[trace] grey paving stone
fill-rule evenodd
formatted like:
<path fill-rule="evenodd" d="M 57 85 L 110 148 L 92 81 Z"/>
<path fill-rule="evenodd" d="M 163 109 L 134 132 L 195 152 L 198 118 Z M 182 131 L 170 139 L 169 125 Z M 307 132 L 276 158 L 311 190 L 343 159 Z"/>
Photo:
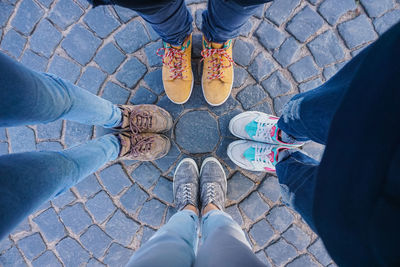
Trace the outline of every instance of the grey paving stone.
<path fill-rule="evenodd" d="M 200 31 L 202 27 L 203 18 L 202 20 L 202 14 L 204 10 L 205 9 L 197 9 L 195 12 L 195 20 L 194 18 L 196 26 Z"/>
<path fill-rule="evenodd" d="M 73 83 L 75 83 L 75 82 L 80 74 L 81 69 L 77 64 L 72 62 L 72 61 L 60 56 L 56 55 L 51 62 L 49 67 L 48 72 L 56 75 L 57 76 Z"/>
<path fill-rule="evenodd" d="M 134 57 L 129 60 L 125 62 L 121 70 L 117 73 L 116 77 L 119 81 L 125 85 L 130 88 L 133 88 L 139 81 L 147 71 L 147 67 L 142 63 L 135 57 Z"/>
<path fill-rule="evenodd" d="M 136 51 L 146 44 L 150 41 L 148 36 L 143 25 L 138 21 L 136 20 L 137 21 L 132 21 L 127 24 L 125 28 L 117 33 L 114 37 L 114 38 L 119 46 L 127 53 L 132 53 Z M 136 36 L 133 39 L 132 36 Z"/>
<path fill-rule="evenodd" d="M 14 9 L 14 7 L 9 3 L 3 1 L 1 2 L 0 3 L 0 27 L 3 28 L 6 24 Z"/>
<path fill-rule="evenodd" d="M 321 28 L 324 23 L 323 19 L 314 11 L 308 6 L 307 6 L 300 11 L 300 12 L 296 14 L 293 18 L 287 25 L 286 29 L 298 39 L 299 41 L 304 42 L 311 36 L 317 32 Z"/>
<path fill-rule="evenodd" d="M 298 87 L 301 93 L 304 92 L 314 89 L 318 87 L 323 84 L 323 80 L 322 82 L 321 78 L 318 78 L 311 80 L 307 82 L 300 84 L 299 87 Z"/>
<path fill-rule="evenodd" d="M 106 6 L 100 6 L 90 10 L 85 16 L 83 20 L 99 37 L 104 38 L 106 37 L 120 25 L 120 24 L 116 18 L 112 15 L 108 7 Z"/>
<path fill-rule="evenodd" d="M 92 133 L 92 126 L 80 124 L 75 122 L 67 121 L 66 126 L 66 133 L 65 142 L 68 147 L 69 147 L 83 143 L 86 141 L 90 140 Z"/>
<path fill-rule="evenodd" d="M 122 22 L 126 23 L 127 22 L 134 17 L 138 16 L 138 14 L 134 11 L 128 8 L 122 7 L 123 6 L 114 5 L 113 7 L 115 10 L 118 16 L 122 21 Z"/>
<path fill-rule="evenodd" d="M 159 169 L 160 169 L 165 172 L 166 171 L 169 169 L 178 158 L 180 154 L 180 151 L 176 144 L 172 141 L 170 150 L 167 155 L 162 158 L 155 161 L 155 163 Z"/>
<path fill-rule="evenodd" d="M 43 139 L 59 139 L 61 135 L 62 125 L 62 120 L 56 120 L 56 121 L 46 124 L 38 124 L 37 127 L 37 134 L 38 138 Z"/>
<path fill-rule="evenodd" d="M 164 201 L 172 204 L 173 202 L 173 186 L 172 182 L 165 178 L 161 177 L 160 177 L 158 182 L 153 190 L 153 193 L 160 199 Z"/>
<path fill-rule="evenodd" d="M 106 228 L 106 233 L 112 237 L 115 240 L 121 244 L 125 246 L 129 245 L 131 242 L 136 232 L 139 228 L 139 225 L 131 219 L 129 218 L 119 210 L 118 210 L 108 222 L 107 221 Z"/>
<path fill-rule="evenodd" d="M 129 213 L 136 214 L 136 213 L 143 205 L 148 198 L 148 194 L 144 191 L 135 183 L 131 188 L 130 188 L 121 196 L 120 201 L 125 208 L 126 209 L 127 209 Z"/>
<path fill-rule="evenodd" d="M 292 87 L 291 83 L 288 81 L 280 71 L 275 71 L 269 78 L 265 80 L 261 83 L 262 87 L 266 90 L 271 97 L 274 98 L 278 96 L 283 95 L 290 91 L 291 91 Z"/>
<path fill-rule="evenodd" d="M 0 155 L 3 155 L 8 154 L 8 143 L 0 143 Z"/>
<path fill-rule="evenodd" d="M 263 21 L 260 25 L 255 33 L 259 41 L 267 50 L 271 50 L 277 48 L 282 44 L 285 39 L 285 34 L 273 25 L 270 23 Z"/>
<path fill-rule="evenodd" d="M 97 53 L 94 59 L 95 62 L 105 71 L 110 74 L 115 72 L 115 71 L 121 64 L 125 59 L 127 57 L 112 43 L 108 43 Z"/>
<path fill-rule="evenodd" d="M 212 112 L 218 116 L 220 116 L 225 113 L 238 107 L 240 104 L 237 100 L 230 95 L 224 104 L 219 106 L 213 107 L 209 107 L 209 108 Z"/>
<path fill-rule="evenodd" d="M 89 66 L 81 76 L 77 85 L 83 88 L 96 95 L 98 94 L 100 87 L 106 79 L 107 75 L 96 67 Z"/>
<path fill-rule="evenodd" d="M 277 116 L 281 116 L 282 112 L 282 110 L 284 106 L 293 96 L 293 94 L 289 95 L 287 95 L 278 97 L 274 99 L 274 109 Z"/>
<path fill-rule="evenodd" d="M 361 4 L 363 5 L 366 10 L 366 11 L 370 17 L 378 17 L 385 13 L 391 9 L 394 8 L 395 4 L 393 0 L 382 0 L 378 1 L 368 0 L 360 0 Z"/>
<path fill-rule="evenodd" d="M 234 66 L 234 75 L 233 88 L 237 88 L 242 86 L 246 80 L 249 75 L 247 71 L 243 68 L 239 66 Z"/>
<path fill-rule="evenodd" d="M 373 27 L 371 23 L 368 19 L 366 15 L 362 14 L 356 18 L 338 25 L 338 29 L 340 34 L 345 41 L 347 47 L 351 49 L 363 44 L 367 43 L 376 39 L 378 35 L 374 31 Z"/>
<path fill-rule="evenodd" d="M 222 116 L 220 116 L 218 120 L 219 124 L 220 135 L 229 137 L 234 138 L 234 136 L 230 133 L 229 128 L 229 123 L 232 118 L 242 112 L 240 109 L 235 109 L 231 111 Z"/>
<path fill-rule="evenodd" d="M 275 67 L 273 62 L 269 59 L 267 59 L 263 53 L 259 53 L 249 67 L 248 70 L 253 77 L 254 77 L 257 82 L 261 82 L 261 80 L 262 80 L 274 71 Z"/>
<path fill-rule="evenodd" d="M 86 65 L 93 57 L 97 49 L 101 45 L 101 40 L 88 30 L 81 25 L 77 23 L 71 30 L 62 42 L 61 44 L 62 48 L 66 51 L 66 53 L 82 65 Z"/>
<path fill-rule="evenodd" d="M 97 260 L 98 259 L 92 258 L 91 258 L 87 264 L 86 267 L 104 267 L 105 265 Z M 83 1 L 85 0 L 81 0 Z"/>
<path fill-rule="evenodd" d="M 182 116 L 176 125 L 175 130 L 175 138 L 178 145 L 185 150 L 191 153 L 205 153 L 213 151 L 219 141 L 219 137 L 217 121 L 211 116 L 209 112 L 205 111 L 191 111 Z M 197 142 L 193 142 L 194 139 Z"/>
<path fill-rule="evenodd" d="M 280 196 L 280 188 L 279 184 L 278 179 L 272 176 L 267 176 L 260 185 L 257 190 L 265 197 L 269 199 L 273 202 L 277 202 L 279 200 Z"/>
<path fill-rule="evenodd" d="M 76 187 L 79 193 L 82 197 L 87 198 L 93 196 L 93 195 L 101 190 L 101 188 L 99 184 L 95 175 L 93 174 L 84 179 L 76 185 Z"/>
<path fill-rule="evenodd" d="M 255 254 L 259 260 L 265 264 L 267 266 L 265 267 L 270 267 L 272 266 L 268 259 L 267 258 L 264 251 L 262 250 L 256 253 Z"/>
<path fill-rule="evenodd" d="M 177 209 L 176 211 L 175 207 L 172 206 L 168 206 L 167 210 L 167 214 L 166 217 L 165 222 L 168 222 L 171 217 L 177 213 Z"/>
<path fill-rule="evenodd" d="M 22 222 L 20 222 L 14 230 L 14 233 L 12 233 L 12 234 L 26 231 L 30 231 L 31 229 L 28 219 L 29 218 L 25 218 Z"/>
<path fill-rule="evenodd" d="M 118 244 L 114 243 L 113 243 L 107 253 L 103 261 L 103 262 L 109 266 L 118 267 L 124 267 L 128 262 L 130 258 L 134 252 L 132 250 L 125 248 Z"/>
<path fill-rule="evenodd" d="M 6 128 L 0 127 L 0 140 L 2 141 L 6 141 L 7 137 L 6 134 L 6 130 L 5 132 Z"/>
<path fill-rule="evenodd" d="M 49 8 L 51 4 L 52 2 L 53 4 L 53 0 L 40 0 L 38 1 L 46 7 Z"/>
<path fill-rule="evenodd" d="M 266 212 L 269 210 L 269 205 L 263 201 L 257 192 L 253 192 L 243 201 L 239 204 L 239 206 L 244 213 L 250 220 L 255 221 Z"/>
<path fill-rule="evenodd" d="M 250 85 L 241 90 L 237 95 L 237 98 L 242 105 L 245 110 L 246 110 L 252 107 L 259 102 L 264 99 L 268 96 L 267 94 L 260 85 L 256 84 L 252 85 Z"/>
<path fill-rule="evenodd" d="M 231 206 L 227 208 L 226 208 L 225 212 L 229 214 L 239 225 L 242 225 L 243 223 L 243 219 L 237 206 L 238 205 L 233 205 L 235 206 Z"/>
<path fill-rule="evenodd" d="M 162 66 L 162 59 L 156 53 L 159 48 L 162 48 L 162 42 L 160 39 L 160 41 L 147 45 L 144 50 L 150 67 L 158 67 Z"/>
<path fill-rule="evenodd" d="M 46 69 L 48 61 L 46 58 L 35 53 L 31 50 L 26 50 L 23 55 L 20 62 L 25 66 L 36 71 L 40 72 L 44 72 Z"/>
<path fill-rule="evenodd" d="M 249 37 L 253 26 L 253 22 L 250 20 L 248 20 L 240 29 L 239 35 L 240 34 L 241 36 L 248 37 Z"/>
<path fill-rule="evenodd" d="M 178 115 L 182 113 L 183 109 L 183 107 L 182 105 L 178 105 L 171 102 L 165 94 L 158 102 L 157 105 L 163 108 L 169 112 L 172 116 L 175 119 Z"/>
<path fill-rule="evenodd" d="M 55 209 L 50 208 L 42 213 L 32 220 L 38 225 L 40 229 L 47 241 L 51 242 L 54 241 L 61 239 L 65 234 L 65 230 L 58 217 L 54 210 Z"/>
<path fill-rule="evenodd" d="M 164 91 L 164 89 L 162 81 L 162 72 L 161 68 L 157 68 L 156 70 L 150 71 L 145 75 L 143 79 L 152 91 L 159 95 L 160 94 Z"/>
<path fill-rule="evenodd" d="M 157 181 L 161 174 L 159 170 L 152 164 L 149 162 L 143 162 L 140 166 L 135 169 L 131 174 L 132 177 L 135 181 L 143 186 L 147 189 L 148 189 Z"/>
<path fill-rule="evenodd" d="M 30 260 L 34 259 L 37 256 L 43 252 L 46 248 L 46 247 L 39 233 L 35 233 L 35 234 L 29 236 L 22 239 L 18 241 L 18 245 L 26 257 Z"/>
<path fill-rule="evenodd" d="M 400 9 L 395 9 L 395 10 L 388 12 L 382 16 L 378 18 L 376 18 L 373 22 L 374 26 L 376 30 L 380 35 L 382 34 L 395 24 L 400 21 Z"/>
<path fill-rule="evenodd" d="M 140 104 L 154 104 L 157 100 L 157 95 L 153 93 L 147 89 L 143 87 L 139 87 L 139 88 L 131 99 L 130 102 L 135 105 Z"/>
<path fill-rule="evenodd" d="M 21 127 L 12 127 L 8 128 L 8 133 L 9 139 L 11 143 L 11 148 L 13 153 L 18 153 L 23 152 L 32 151 L 36 150 L 35 138 L 34 133 L 30 128 L 23 126 L 19 126 Z"/>
<path fill-rule="evenodd" d="M 86 207 L 89 211 L 94 217 L 97 222 L 101 223 L 105 220 L 114 212 L 116 208 L 111 200 L 107 194 L 103 191 L 101 191 L 92 198 L 87 201 L 86 203 Z"/>
<path fill-rule="evenodd" d="M 66 191 L 55 197 L 52 201 L 52 202 L 56 207 L 61 208 L 62 208 L 69 204 L 76 199 L 73 193 L 69 190 Z"/>
<path fill-rule="evenodd" d="M 278 25 L 280 25 L 287 20 L 296 7 L 300 4 L 300 0 L 274 0 L 272 4 L 266 11 L 265 13 L 265 17 L 267 18 Z"/>
<path fill-rule="evenodd" d="M 322 239 L 319 239 L 311 245 L 308 249 L 308 250 L 311 254 L 315 256 L 315 257 L 319 262 L 325 266 L 329 264 L 332 261 L 324 246 L 324 245 L 321 240 Z"/>
<path fill-rule="evenodd" d="M 250 42 L 247 42 L 240 39 L 237 39 L 235 42 L 232 50 L 234 62 L 243 66 L 247 66 L 250 62 L 254 51 L 255 49 L 254 45 Z"/>
<path fill-rule="evenodd" d="M 43 55 L 49 58 L 53 53 L 56 47 L 62 39 L 62 34 L 47 20 L 45 19 L 40 22 L 35 30 L 31 36 L 30 43 L 30 48 L 34 51 Z"/>
<path fill-rule="evenodd" d="M 10 248 L 13 244 L 12 243 L 8 237 L 4 237 L 1 241 L 0 239 L 0 254 L 2 254 L 5 250 Z"/>
<path fill-rule="evenodd" d="M 15 31 L 16 30 L 10 29 L 4 36 L 0 47 L 11 55 L 17 58 L 20 56 L 23 50 L 26 43 L 26 39 L 21 35 Z"/>
<path fill-rule="evenodd" d="M 89 259 L 89 253 L 84 250 L 78 242 L 70 237 L 67 237 L 59 242 L 56 246 L 56 249 L 59 255 L 65 266 L 78 266 L 83 262 L 87 262 Z"/>
<path fill-rule="evenodd" d="M 120 165 L 119 164 L 115 164 L 101 171 L 100 176 L 103 183 L 107 189 L 112 195 L 116 195 L 121 192 L 124 188 L 129 186 L 132 184 L 131 183 L 127 176 Z"/>
<path fill-rule="evenodd" d="M 253 225 L 249 232 L 249 233 L 256 243 L 257 245 L 261 247 L 265 245 L 270 241 L 274 234 L 274 232 L 273 228 L 269 225 L 267 221 L 263 219 Z"/>
<path fill-rule="evenodd" d="M 285 41 L 280 48 L 273 53 L 273 57 L 284 67 L 286 67 L 292 63 L 298 58 L 300 54 L 301 48 L 300 44 L 292 37 L 289 38 L 285 40 Z"/>
<path fill-rule="evenodd" d="M 150 239 L 148 238 L 150 238 L 154 235 L 156 231 L 150 228 L 145 226 L 144 228 L 142 237 L 141 242 L 141 246 L 144 246 L 142 245 Z"/>
<path fill-rule="evenodd" d="M 159 201 L 155 199 L 152 199 L 152 200 L 145 202 L 139 214 L 138 218 L 141 222 L 149 225 L 155 227 L 159 226 L 161 224 L 164 212 L 165 212 L 167 206 Z"/>
<path fill-rule="evenodd" d="M 305 267 L 303 266 L 311 267 L 315 267 L 320 266 L 312 260 L 310 256 L 306 255 L 303 255 L 288 264 L 287 267 Z"/>
<path fill-rule="evenodd" d="M 32 262 L 32 265 L 35 267 L 62 267 L 61 263 L 60 262 L 56 257 L 52 251 L 46 251 L 46 252 Z"/>
<path fill-rule="evenodd" d="M 283 206 L 278 206 L 280 207 L 274 207 L 266 217 L 273 227 L 280 232 L 284 231 L 292 224 L 294 220 L 294 216 L 291 214 L 287 208 Z"/>
<path fill-rule="evenodd" d="M 302 82 L 310 78 L 319 74 L 319 70 L 316 67 L 311 56 L 306 56 L 295 63 L 289 67 L 289 71 L 290 71 L 297 82 Z"/>
<path fill-rule="evenodd" d="M 337 73 L 337 69 L 336 69 L 335 65 L 331 65 L 333 66 L 329 66 L 325 68 L 323 72 L 323 76 L 324 76 L 326 80 L 328 80 L 332 77 Z"/>
<path fill-rule="evenodd" d="M 32 31 L 37 22 L 38 22 L 44 13 L 44 12 L 34 1 L 30 0 L 23 0 L 17 11 L 17 12 L 14 18 L 12 19 L 11 24 L 14 28 L 25 35 L 29 35 Z"/>
<path fill-rule="evenodd" d="M 273 112 L 271 108 L 271 104 L 270 106 L 269 102 L 265 101 L 251 108 L 250 111 L 258 111 L 263 112 L 269 114 L 273 114 Z"/>
<path fill-rule="evenodd" d="M 314 5 L 318 4 L 317 3 L 321 1 L 322 0 L 309 0 L 307 1 Z"/>
<path fill-rule="evenodd" d="M 110 244 L 112 241 L 112 239 L 104 233 L 102 229 L 100 229 L 97 225 L 93 225 L 88 228 L 88 229 L 80 238 L 80 240 L 85 248 L 89 250 L 95 257 L 100 258 L 105 252 L 107 248 Z"/>
<path fill-rule="evenodd" d="M 54 23 L 60 27 L 60 28 L 65 29 L 76 21 L 78 20 L 78 18 L 82 16 L 83 12 L 81 8 L 72 0 L 64 0 L 62 1 L 58 1 L 54 8 L 51 11 L 49 15 L 49 19 Z"/>
<path fill-rule="evenodd" d="M 219 159 L 223 160 L 224 163 L 228 165 L 231 169 L 236 169 L 238 168 L 230 159 L 227 154 L 227 150 L 228 146 L 231 142 L 235 141 L 237 139 L 234 139 L 226 137 L 227 138 L 223 138 L 218 147 L 216 153 Z"/>
<path fill-rule="evenodd" d="M 347 13 L 347 12 L 356 10 L 357 6 L 355 1 L 353 0 L 326 0 L 319 6 L 318 10 L 325 19 L 332 25 L 336 24 L 340 17 Z"/>
<path fill-rule="evenodd" d="M 106 87 L 105 85 L 103 93 L 101 97 L 107 100 L 108 100 L 114 104 L 125 104 L 129 98 L 130 92 L 127 90 L 112 82 L 107 82 Z"/>
<path fill-rule="evenodd" d="M 258 8 L 253 15 L 255 17 L 261 19 L 263 17 L 264 11 L 264 6 L 263 6 L 259 8 Z"/>
<path fill-rule="evenodd" d="M 77 203 L 72 206 L 67 207 L 60 212 L 60 217 L 65 225 L 67 227 L 72 230 L 75 234 L 79 234 L 91 224 L 92 224 L 92 220 L 88 214 L 84 209 L 82 204 L 81 203 Z"/>
<path fill-rule="evenodd" d="M 236 172 L 228 181 L 227 199 L 234 201 L 239 201 L 243 198 L 249 194 L 254 186 L 254 183 L 248 178 L 239 172 Z"/>
<path fill-rule="evenodd" d="M 344 58 L 345 55 L 343 50 L 336 35 L 330 30 L 329 30 L 319 36 L 309 43 L 307 45 L 313 55 L 315 59 L 317 64 L 321 67 L 339 61 Z"/>
<path fill-rule="evenodd" d="M 280 266 L 296 256 L 298 254 L 297 253 L 294 247 L 282 239 L 279 239 L 279 241 L 269 246 L 265 249 L 266 254 L 268 255 L 277 266 Z"/>
<path fill-rule="evenodd" d="M 296 225 L 292 225 L 283 235 L 284 238 L 293 245 L 300 251 L 301 251 L 305 250 L 310 243 L 311 239 L 311 237 L 297 226 Z"/>
<path fill-rule="evenodd" d="M 145 23 L 146 28 L 148 31 L 149 36 L 151 41 L 155 41 L 161 38 L 160 37 L 158 34 L 149 23 Z"/>
<path fill-rule="evenodd" d="M 191 109 L 203 107 L 207 105 L 207 101 L 206 103 L 202 90 L 202 89 L 200 84 L 194 84 L 192 91 L 192 93 L 188 101 L 184 104 L 184 108 L 187 109 Z"/>
<path fill-rule="evenodd" d="M 18 250 L 14 245 L 13 247 L 8 250 L 2 255 L 0 255 L 0 264 L 5 267 L 23 266 L 27 266 L 27 265 L 22 257 L 22 256 Z"/>

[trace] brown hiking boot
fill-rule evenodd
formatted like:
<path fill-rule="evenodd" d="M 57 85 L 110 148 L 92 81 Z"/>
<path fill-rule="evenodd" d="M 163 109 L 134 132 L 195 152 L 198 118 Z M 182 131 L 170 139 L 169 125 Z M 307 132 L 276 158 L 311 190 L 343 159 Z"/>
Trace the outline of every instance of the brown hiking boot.
<path fill-rule="evenodd" d="M 173 121 L 171 115 L 165 110 L 155 105 L 143 104 L 139 105 L 119 105 L 120 110 L 121 109 L 123 117 L 121 126 L 116 128 L 125 131 L 130 131 L 135 134 L 138 134 L 144 132 L 155 132 L 155 133 L 168 131 L 172 127 Z"/>
<path fill-rule="evenodd" d="M 151 133 L 147 133 L 135 134 L 128 132 L 122 132 L 116 135 L 119 139 L 121 144 L 121 150 L 119 155 L 119 159 L 126 160 L 151 161 L 161 158 L 166 155 L 169 151 L 171 145 L 169 140 L 166 136 L 158 134 Z"/>

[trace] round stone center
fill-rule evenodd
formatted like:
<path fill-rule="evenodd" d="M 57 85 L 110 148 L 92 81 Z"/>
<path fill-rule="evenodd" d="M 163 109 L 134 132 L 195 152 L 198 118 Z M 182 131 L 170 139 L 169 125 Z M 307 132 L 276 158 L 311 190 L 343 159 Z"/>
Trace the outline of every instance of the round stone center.
<path fill-rule="evenodd" d="M 212 117 L 208 111 L 192 111 L 187 113 L 181 117 L 176 125 L 175 131 L 175 135 L 176 141 L 179 145 L 182 148 L 188 152 L 193 153 L 205 153 L 212 152 L 215 148 L 219 140 L 219 136 L 218 127 L 217 121 Z"/>

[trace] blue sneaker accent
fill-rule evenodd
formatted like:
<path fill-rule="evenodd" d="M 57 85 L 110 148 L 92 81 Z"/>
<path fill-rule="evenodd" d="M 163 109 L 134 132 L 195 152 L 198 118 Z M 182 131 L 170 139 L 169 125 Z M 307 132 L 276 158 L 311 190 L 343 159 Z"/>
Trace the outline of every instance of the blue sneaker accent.
<path fill-rule="evenodd" d="M 255 160 L 255 148 L 253 147 L 248 148 L 243 154 L 245 158 L 249 161 L 250 161 L 250 162 Z"/>
<path fill-rule="evenodd" d="M 254 121 L 252 121 L 245 126 L 245 130 L 248 135 L 252 140 L 253 138 L 256 134 L 258 126 L 258 123 L 257 122 L 253 120 Z"/>

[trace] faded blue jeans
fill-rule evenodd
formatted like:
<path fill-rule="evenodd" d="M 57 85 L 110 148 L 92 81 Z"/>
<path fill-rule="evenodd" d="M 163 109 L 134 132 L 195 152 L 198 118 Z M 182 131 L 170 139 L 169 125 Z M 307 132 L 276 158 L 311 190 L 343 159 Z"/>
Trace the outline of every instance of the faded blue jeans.
<path fill-rule="evenodd" d="M 120 150 L 119 140 L 113 135 L 107 135 L 81 145 L 58 152 L 40 151 L 12 154 L 0 156 L 0 240 L 8 234 L 26 217 L 33 212 L 41 205 L 67 189 L 97 170 L 106 163 L 117 158 Z M 60 119 L 67 119 L 86 124 L 97 125 L 108 127 L 119 126 L 121 119 L 121 113 L 120 109 L 108 101 L 94 95 L 89 92 L 53 75 L 34 72 L 4 55 L 0 52 L 0 127 L 7 127 L 51 122 Z"/>
<path fill-rule="evenodd" d="M 207 213 L 201 220 L 201 236 L 200 245 L 198 251 L 198 230 L 199 218 L 193 211 L 187 210 L 182 210 L 173 215 L 168 222 L 149 239 L 131 258 L 127 266 L 132 267 L 187 267 L 194 266 L 198 267 L 221 266 L 237 267 L 248 266 L 260 267 L 264 266 L 253 253 L 244 233 L 241 228 L 227 213 L 217 210 L 213 210 Z"/>
<path fill-rule="evenodd" d="M 90 0 L 94 5 L 111 4 L 115 4 L 130 8 L 140 14 L 143 19 L 149 23 L 162 39 L 165 42 L 175 45 L 181 45 L 185 39 L 193 30 L 192 23 L 193 19 L 186 5 L 184 0 L 167 0 L 145 1 L 113 0 Z M 202 26 L 202 31 L 207 40 L 221 43 L 238 36 L 241 28 L 256 11 L 261 8 L 263 4 L 272 0 L 265 0 L 251 1 L 247 4 L 246 1 L 224 0 L 208 0 L 208 9 L 203 12 L 202 17 L 203 21 Z"/>
<path fill-rule="evenodd" d="M 366 53 L 369 48 L 368 47 L 348 63 L 334 76 L 324 84 L 312 90 L 296 95 L 284 106 L 282 114 L 278 122 L 278 127 L 286 133 L 300 141 L 307 141 L 311 140 L 321 144 L 326 144 L 329 132 L 331 122 L 340 104 L 342 98 L 346 93 L 349 86 Z M 312 214 L 313 207 L 314 191 L 319 164 L 316 160 L 298 151 L 284 152 L 286 154 L 275 167 L 280 184 L 283 201 L 301 214 L 303 218 L 314 231 L 316 231 Z"/>

